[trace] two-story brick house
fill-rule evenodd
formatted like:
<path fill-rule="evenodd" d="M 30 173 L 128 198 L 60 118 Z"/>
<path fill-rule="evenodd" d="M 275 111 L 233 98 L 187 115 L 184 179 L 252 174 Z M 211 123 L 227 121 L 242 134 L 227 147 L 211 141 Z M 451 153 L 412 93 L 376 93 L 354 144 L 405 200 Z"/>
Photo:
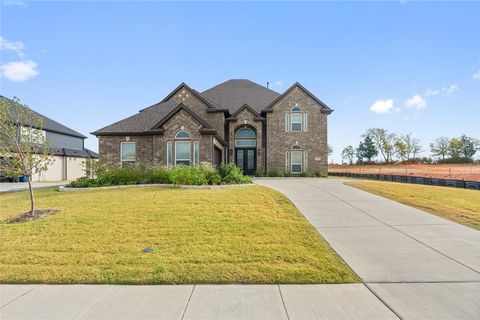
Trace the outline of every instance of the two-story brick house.
<path fill-rule="evenodd" d="M 99 151 L 100 157 L 112 163 L 123 165 L 134 164 L 147 166 L 156 165 L 171 167 L 179 165 L 195 165 L 206 161 L 216 166 L 223 162 L 235 163 L 248 174 L 254 174 L 259 171 L 275 171 L 297 174 L 304 172 L 326 174 L 328 150 L 327 141 L 327 115 L 334 111 L 297 82 L 281 94 L 248 80 L 233 80 L 224 82 L 201 93 L 182 83 L 160 102 L 142 110 L 132 116 L 93 132 L 99 139 Z"/>

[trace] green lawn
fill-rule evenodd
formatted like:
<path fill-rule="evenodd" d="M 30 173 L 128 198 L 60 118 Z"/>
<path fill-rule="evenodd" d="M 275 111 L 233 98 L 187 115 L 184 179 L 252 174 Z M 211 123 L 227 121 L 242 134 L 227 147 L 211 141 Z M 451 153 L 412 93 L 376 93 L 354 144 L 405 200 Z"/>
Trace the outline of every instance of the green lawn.
<path fill-rule="evenodd" d="M 18 224 L 5 224 L 3 220 L 28 209 L 28 194 L 23 192 L 0 194 L 0 283 L 114 283 L 137 284 L 195 283 L 336 283 L 355 282 L 359 280 L 308 222 L 283 195 L 265 187 L 256 186 L 228 189 L 204 190 L 189 190 L 154 188 L 139 188 L 63 193 L 53 189 L 35 190 L 39 209 L 52 208 L 60 210 L 57 214 L 44 219 Z M 149 246 L 155 249 L 153 253 L 144 253 L 143 249 Z"/>
<path fill-rule="evenodd" d="M 360 180 L 345 183 L 348 185 L 403 203 L 423 210 L 470 227 L 480 230 L 480 191 L 461 189 L 445 187 L 420 185 L 400 183 L 365 180 Z"/>

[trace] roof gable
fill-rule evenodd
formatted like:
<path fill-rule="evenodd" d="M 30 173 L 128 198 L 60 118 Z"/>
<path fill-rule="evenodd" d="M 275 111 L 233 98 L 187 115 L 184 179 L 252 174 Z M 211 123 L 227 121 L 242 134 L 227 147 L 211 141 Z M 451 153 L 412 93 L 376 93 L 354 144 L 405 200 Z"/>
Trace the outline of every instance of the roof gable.
<path fill-rule="evenodd" d="M 190 92 L 192 94 L 197 98 L 207 105 L 210 109 L 211 108 L 215 109 L 217 106 L 209 99 L 205 97 L 197 91 L 189 87 L 186 83 L 183 82 L 178 86 L 168 95 L 160 102 L 162 103 L 168 101 L 180 90 L 183 88 Z"/>
<path fill-rule="evenodd" d="M 194 119 L 200 124 L 202 125 L 202 129 L 212 129 L 209 125 L 194 112 L 189 108 L 183 104 L 181 102 L 179 105 L 172 110 L 162 119 L 153 126 L 150 130 L 156 130 L 161 129 L 161 127 L 180 111 L 182 110 L 189 114 Z"/>
<path fill-rule="evenodd" d="M 296 82 L 282 94 L 269 104 L 268 107 L 263 110 L 265 112 L 271 112 L 273 111 L 272 107 L 276 104 L 283 98 L 296 88 L 298 88 L 308 95 L 309 96 L 316 102 L 320 105 L 321 109 L 321 112 L 329 114 L 334 111 L 324 103 L 312 93 L 300 84 L 301 83 Z"/>

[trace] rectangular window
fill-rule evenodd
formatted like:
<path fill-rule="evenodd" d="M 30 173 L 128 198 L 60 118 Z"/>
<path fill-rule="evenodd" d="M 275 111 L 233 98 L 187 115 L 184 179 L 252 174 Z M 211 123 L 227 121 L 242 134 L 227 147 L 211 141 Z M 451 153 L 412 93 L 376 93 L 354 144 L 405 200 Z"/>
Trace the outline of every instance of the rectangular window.
<path fill-rule="evenodd" d="M 173 152 L 172 143 L 171 141 L 167 141 L 167 167 L 170 168 L 172 167 L 173 163 Z"/>
<path fill-rule="evenodd" d="M 176 141 L 175 144 L 175 165 L 185 165 L 189 166 L 191 163 L 191 142 L 187 141 Z"/>
<path fill-rule="evenodd" d="M 21 126 L 20 129 L 20 139 L 22 142 L 35 144 L 37 143 L 41 143 L 45 142 L 46 138 L 46 132 L 43 130 L 30 127 Z"/>
<path fill-rule="evenodd" d="M 304 156 L 304 171 L 307 172 L 308 170 L 308 152 L 306 151 L 305 150 L 303 154 Z"/>
<path fill-rule="evenodd" d="M 291 151 L 290 156 L 291 154 L 291 160 L 290 158 L 291 164 L 291 172 L 295 174 L 301 173 L 302 171 L 302 151 Z"/>
<path fill-rule="evenodd" d="M 295 132 L 302 131 L 302 114 L 298 113 L 300 114 L 291 114 L 291 131 Z"/>
<path fill-rule="evenodd" d="M 309 114 L 305 113 L 303 115 L 304 120 L 303 118 L 303 123 L 304 131 L 306 132 L 308 129 L 308 115 Z"/>
<path fill-rule="evenodd" d="M 289 166 L 290 168 L 289 161 L 289 151 L 286 151 L 285 156 L 285 172 L 288 173 L 289 171 Z"/>
<path fill-rule="evenodd" d="M 135 163 L 136 155 L 136 143 L 134 142 L 121 142 L 121 162 L 122 166 L 125 165 L 132 165 Z"/>
<path fill-rule="evenodd" d="M 194 141 L 194 165 L 198 165 L 199 163 L 199 143 L 198 141 Z"/>
<path fill-rule="evenodd" d="M 287 133 L 290 129 L 290 122 L 289 124 L 290 117 L 288 113 L 286 113 L 285 116 L 285 130 Z"/>

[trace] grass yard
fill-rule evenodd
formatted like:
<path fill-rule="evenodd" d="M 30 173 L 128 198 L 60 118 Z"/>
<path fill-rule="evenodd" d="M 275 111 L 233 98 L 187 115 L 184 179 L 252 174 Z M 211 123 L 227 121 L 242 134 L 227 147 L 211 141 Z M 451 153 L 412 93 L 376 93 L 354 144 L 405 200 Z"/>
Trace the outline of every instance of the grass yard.
<path fill-rule="evenodd" d="M 0 194 L 0 283 L 113 283 L 136 284 L 235 283 L 339 283 L 358 282 L 358 278 L 343 262 L 284 195 L 265 187 L 256 186 L 229 189 L 205 190 L 190 190 L 155 188 L 140 188 L 63 193 L 53 189 L 40 189 L 35 191 L 38 207 L 59 209 L 58 214 L 43 219 L 19 224 L 5 224 L 4 219 L 28 210 L 29 200 L 27 192 Z M 154 247 L 154 252 L 143 253 L 144 247 Z"/>
<path fill-rule="evenodd" d="M 462 224 L 480 230 L 480 192 L 474 190 L 460 189 L 445 187 L 420 185 L 390 182 L 360 180 L 345 183 L 348 185 L 409 205 Z"/>

